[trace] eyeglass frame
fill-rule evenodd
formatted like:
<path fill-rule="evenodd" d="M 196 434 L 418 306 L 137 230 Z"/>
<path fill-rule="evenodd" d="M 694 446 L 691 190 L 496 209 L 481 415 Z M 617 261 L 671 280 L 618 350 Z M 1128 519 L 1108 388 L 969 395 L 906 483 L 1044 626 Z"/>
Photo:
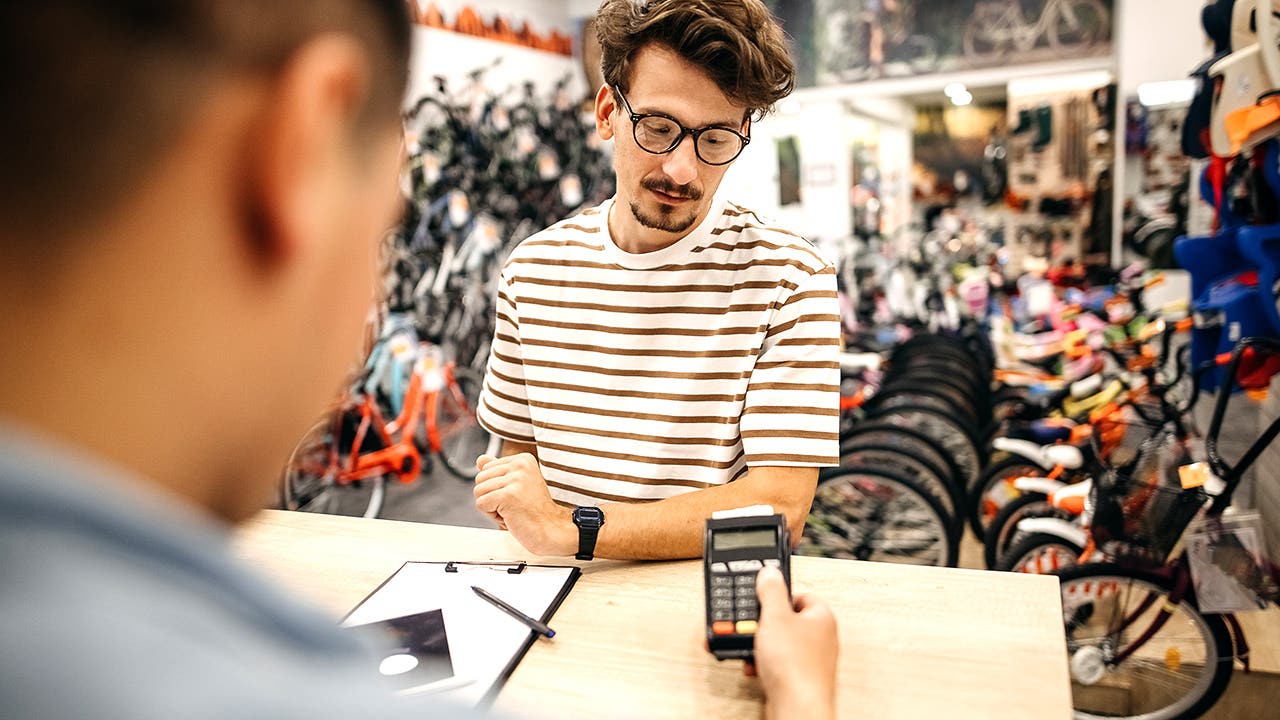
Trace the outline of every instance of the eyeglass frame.
<path fill-rule="evenodd" d="M 695 155 L 702 163 L 715 167 L 725 166 L 735 161 L 750 142 L 750 136 L 721 125 L 710 125 L 695 129 L 688 128 L 674 118 L 663 113 L 650 113 L 640 114 L 635 112 L 620 87 L 614 86 L 613 90 L 621 101 L 631 121 L 633 140 L 640 149 L 653 155 L 663 155 L 671 153 L 682 143 L 686 136 L 693 137 Z M 639 122 L 650 117 L 662 118 L 676 124 L 681 131 L 670 147 L 662 151 L 653 151 L 644 146 L 637 137 Z M 727 160 L 719 163 L 712 163 L 703 158 L 698 148 L 698 142 L 702 134 L 710 130 L 720 130 L 729 132 L 737 136 L 741 141 L 741 145 L 736 154 Z"/>

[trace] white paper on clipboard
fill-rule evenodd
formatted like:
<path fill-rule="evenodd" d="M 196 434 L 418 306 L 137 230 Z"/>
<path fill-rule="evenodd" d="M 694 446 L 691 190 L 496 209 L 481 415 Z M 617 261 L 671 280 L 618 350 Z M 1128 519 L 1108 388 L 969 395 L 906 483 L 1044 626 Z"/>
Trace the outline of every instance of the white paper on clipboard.
<path fill-rule="evenodd" d="M 479 586 L 530 616 L 547 623 L 580 574 L 577 567 L 531 565 L 520 563 L 408 562 L 359 604 L 342 622 L 344 628 L 439 609 L 443 614 L 455 679 L 451 689 L 441 691 L 438 696 L 462 705 L 481 706 L 490 704 L 505 681 L 537 636 L 533 630 L 476 595 L 470 587 Z"/>

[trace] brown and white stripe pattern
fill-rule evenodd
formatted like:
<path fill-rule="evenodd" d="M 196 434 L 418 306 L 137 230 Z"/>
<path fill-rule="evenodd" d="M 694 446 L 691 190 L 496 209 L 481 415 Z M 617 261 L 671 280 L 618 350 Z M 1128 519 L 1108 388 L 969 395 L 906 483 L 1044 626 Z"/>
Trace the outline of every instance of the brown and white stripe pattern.
<path fill-rule="evenodd" d="M 669 248 L 639 256 L 622 252 L 609 239 L 606 220 L 609 202 L 530 237 L 515 250 L 504 268 L 498 297 L 497 328 L 479 413 L 482 424 L 502 438 L 537 445 L 540 463 L 555 500 L 568 504 L 653 500 L 732 481 L 752 466 L 822 466 L 838 464 L 839 321 L 834 269 L 805 239 L 776 227 L 733 203 L 717 202 L 701 226 Z"/>

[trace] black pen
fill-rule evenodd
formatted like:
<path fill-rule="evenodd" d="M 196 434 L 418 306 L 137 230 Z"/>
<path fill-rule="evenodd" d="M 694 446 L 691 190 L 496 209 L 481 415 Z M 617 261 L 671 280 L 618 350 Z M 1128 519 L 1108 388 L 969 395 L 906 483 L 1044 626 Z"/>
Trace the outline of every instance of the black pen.
<path fill-rule="evenodd" d="M 483 589 L 477 586 L 470 586 L 476 594 L 545 637 L 550 638 L 554 637 L 555 631 L 545 624 L 529 616 Z"/>

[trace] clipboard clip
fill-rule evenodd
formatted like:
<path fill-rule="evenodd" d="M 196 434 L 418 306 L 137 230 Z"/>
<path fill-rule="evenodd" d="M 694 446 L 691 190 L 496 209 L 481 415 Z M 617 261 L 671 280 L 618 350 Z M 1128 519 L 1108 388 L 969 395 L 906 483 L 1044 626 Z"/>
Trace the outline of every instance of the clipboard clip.
<path fill-rule="evenodd" d="M 521 574 L 527 565 L 526 561 L 506 562 L 483 562 L 461 561 L 449 561 L 445 567 L 444 572 L 449 573 L 455 573 L 459 572 L 458 566 L 480 566 L 494 568 L 505 567 L 508 574 Z"/>

